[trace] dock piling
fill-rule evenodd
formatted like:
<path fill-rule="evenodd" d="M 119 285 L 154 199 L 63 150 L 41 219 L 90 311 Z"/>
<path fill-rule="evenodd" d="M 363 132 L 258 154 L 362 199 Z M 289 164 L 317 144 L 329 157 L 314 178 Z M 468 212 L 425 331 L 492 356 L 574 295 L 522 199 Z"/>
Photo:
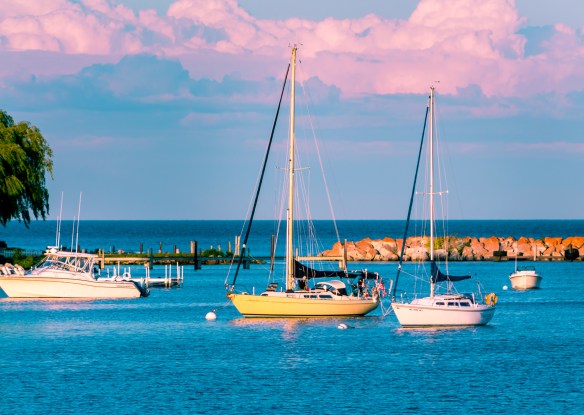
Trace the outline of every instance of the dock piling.
<path fill-rule="evenodd" d="M 198 245 L 197 241 L 191 241 L 192 250 L 193 250 L 194 270 L 200 270 L 201 268 L 201 264 L 198 253 Z"/>

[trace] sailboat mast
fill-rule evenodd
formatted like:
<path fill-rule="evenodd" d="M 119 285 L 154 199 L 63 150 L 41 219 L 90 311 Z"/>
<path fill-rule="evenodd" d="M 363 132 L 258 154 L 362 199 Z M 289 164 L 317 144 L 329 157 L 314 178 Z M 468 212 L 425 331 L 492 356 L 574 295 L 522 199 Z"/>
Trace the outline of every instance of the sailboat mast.
<path fill-rule="evenodd" d="M 429 164 L 430 172 L 429 198 L 430 220 L 430 261 L 434 262 L 434 159 L 434 147 L 433 149 L 434 141 L 434 86 L 430 86 L 429 106 L 430 110 L 429 125 L 429 138 L 430 166 Z M 430 296 L 433 297 L 435 285 L 431 277 L 431 289 Z"/>
<path fill-rule="evenodd" d="M 294 288 L 294 270 L 293 239 L 294 209 L 294 159 L 295 151 L 294 149 L 295 133 L 295 78 L 296 54 L 297 48 L 293 45 L 291 55 L 291 82 L 290 105 L 289 158 L 289 188 L 288 199 L 287 222 L 286 265 L 286 290 L 290 290 Z"/>

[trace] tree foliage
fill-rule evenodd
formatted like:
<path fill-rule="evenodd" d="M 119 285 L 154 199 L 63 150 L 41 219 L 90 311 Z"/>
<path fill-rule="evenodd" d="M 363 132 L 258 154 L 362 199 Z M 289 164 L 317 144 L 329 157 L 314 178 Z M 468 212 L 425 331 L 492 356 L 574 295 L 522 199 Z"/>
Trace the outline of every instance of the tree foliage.
<path fill-rule="evenodd" d="M 16 219 L 28 226 L 31 220 L 31 213 L 36 218 L 45 219 L 49 212 L 49 194 L 45 184 L 45 173 L 48 172 L 52 176 L 52 151 L 37 127 L 31 125 L 27 122 L 21 122 L 15 124 L 13 118 L 4 111 L 0 109 L 0 223 L 5 226 L 11 219 Z"/>

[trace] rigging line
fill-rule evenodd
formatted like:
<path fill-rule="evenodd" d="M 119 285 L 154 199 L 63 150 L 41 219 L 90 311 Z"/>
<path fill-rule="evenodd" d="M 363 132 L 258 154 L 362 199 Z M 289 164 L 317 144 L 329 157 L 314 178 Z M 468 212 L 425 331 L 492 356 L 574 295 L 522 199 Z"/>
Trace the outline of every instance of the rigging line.
<path fill-rule="evenodd" d="M 450 248 L 449 241 L 449 208 L 448 203 L 449 187 L 447 171 L 447 165 L 452 165 L 452 162 L 449 157 L 450 153 L 447 142 L 442 142 L 439 122 L 441 118 L 440 113 L 440 107 L 434 106 L 435 110 L 439 113 L 435 118 L 435 122 L 434 126 L 436 134 L 435 137 L 435 145 L 437 150 L 437 154 L 441 156 L 437 158 L 438 166 L 438 181 L 440 188 L 438 193 L 439 197 L 441 212 L 441 230 L 443 238 L 443 248 L 447 246 L 445 259 L 444 262 L 446 273 L 448 273 L 449 257 L 448 252 Z M 436 101 L 436 96 L 433 97 Z"/>
<path fill-rule="evenodd" d="M 284 213 L 287 207 L 286 204 L 286 193 L 282 190 L 288 187 L 284 185 L 287 180 L 287 176 L 283 177 L 276 175 L 275 180 L 279 180 L 281 182 L 276 184 L 275 188 L 280 189 L 279 198 L 279 207 L 278 212 L 273 212 L 277 215 L 274 217 L 279 218 L 275 224 L 275 234 L 274 253 L 277 252 L 278 242 L 280 239 L 280 233 L 285 226 L 283 226 L 284 218 Z M 269 275 L 269 280 L 271 280 L 272 274 Z M 276 210 L 276 206 L 274 203 L 274 207 Z"/>
<path fill-rule="evenodd" d="M 273 124 L 270 137 L 263 164 L 262 171 L 256 192 L 253 206 L 246 232 L 240 256 L 237 265 L 234 277 L 231 284 L 231 289 L 233 289 L 242 263 L 245 256 L 245 252 L 256 208 L 262 184 L 267 163 L 269 157 L 270 151 L 279 114 L 290 67 L 289 63 L 286 73 L 281 93 L 279 102 Z"/>
<path fill-rule="evenodd" d="M 415 192 L 418 173 L 420 162 L 424 139 L 428 117 L 429 109 L 429 102 L 426 110 L 421 140 L 418 155 L 418 157 L 412 190 L 411 194 L 406 223 L 404 234 L 402 242 L 402 247 L 400 256 L 399 260 L 397 273 L 392 294 L 392 297 L 395 297 L 399 277 L 403 262 L 403 256 L 405 251 L 406 239 L 408 234 L 408 230 L 412 208 Z"/>
<path fill-rule="evenodd" d="M 340 238 L 334 210 L 329 190 L 328 183 L 326 179 L 326 175 L 324 173 L 324 168 L 320 151 L 315 131 L 314 126 L 308 105 L 306 103 L 306 108 L 315 146 L 316 151 L 319 162 L 321 173 L 325 188 L 327 199 L 332 217 L 333 223 L 337 238 L 337 242 L 340 242 Z M 303 93 L 309 98 L 306 100 L 311 102 L 311 96 L 307 92 L 303 82 L 301 82 Z"/>

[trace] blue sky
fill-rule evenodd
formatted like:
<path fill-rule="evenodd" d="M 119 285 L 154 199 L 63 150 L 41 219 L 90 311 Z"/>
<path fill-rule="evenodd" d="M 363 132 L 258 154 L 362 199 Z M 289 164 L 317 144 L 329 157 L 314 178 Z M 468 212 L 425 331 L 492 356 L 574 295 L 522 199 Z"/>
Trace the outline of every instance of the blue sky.
<path fill-rule="evenodd" d="M 64 218 L 76 215 L 79 192 L 83 192 L 82 219 L 237 219 L 245 216 L 270 129 L 291 43 L 301 43 L 302 72 L 312 100 L 310 111 L 323 156 L 337 219 L 404 219 L 428 89 L 437 80 L 441 136 L 448 149 L 450 205 L 452 219 L 583 219 L 584 194 L 579 183 L 584 147 L 581 133 L 584 121 L 584 19 L 576 12 L 577 0 L 554 2 L 519 0 L 328 1 L 297 1 L 285 7 L 269 0 L 214 1 L 192 0 L 163 1 L 151 0 L 32 0 L 26 3 L 8 0 L 0 5 L 0 105 L 18 120 L 27 120 L 39 127 L 55 152 L 55 180 L 49 180 L 52 219 L 58 214 L 61 192 L 65 194 Z M 313 216 L 327 218 L 327 209 L 316 203 Z M 261 209 L 262 217 L 272 217 L 272 206 Z"/>

